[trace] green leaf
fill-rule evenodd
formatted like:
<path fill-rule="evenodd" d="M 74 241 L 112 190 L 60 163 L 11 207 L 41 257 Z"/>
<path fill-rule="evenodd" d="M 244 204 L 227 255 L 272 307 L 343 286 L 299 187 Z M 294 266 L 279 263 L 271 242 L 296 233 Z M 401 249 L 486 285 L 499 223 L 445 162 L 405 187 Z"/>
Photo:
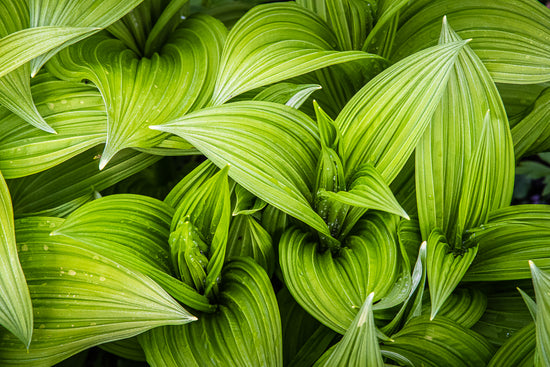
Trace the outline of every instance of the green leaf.
<path fill-rule="evenodd" d="M 144 0 L 107 0 L 100 3 L 94 3 L 90 4 L 88 0 L 29 0 L 30 19 L 31 27 L 55 26 L 74 27 L 93 27 L 96 31 L 101 28 L 104 28 L 116 21 L 142 2 Z M 35 58 L 31 61 L 32 76 L 36 75 L 38 71 L 51 57 L 62 49 L 87 37 L 90 34 L 83 34 L 82 36 L 76 35 L 53 48 L 46 53 Z"/>
<path fill-rule="evenodd" d="M 229 232 L 226 257 L 228 259 L 247 256 L 253 258 L 266 272 L 270 278 L 275 269 L 275 250 L 270 234 L 250 215 L 239 215 L 232 218 L 231 226 Z"/>
<path fill-rule="evenodd" d="M 134 361 L 146 362 L 145 354 L 141 346 L 138 341 L 137 336 L 133 337 L 102 344 L 98 346 L 103 350 L 120 357 Z"/>
<path fill-rule="evenodd" d="M 452 252 L 452 247 L 447 243 L 443 234 L 436 227 L 430 235 L 427 242 L 427 273 L 430 291 L 431 307 L 431 319 L 435 319 L 434 318 L 447 299 L 463 277 L 476 255 L 478 250 L 478 246 L 465 249 L 459 253 Z"/>
<path fill-rule="evenodd" d="M 420 141 L 416 150 L 416 185 L 419 220 L 423 238 L 427 238 L 434 228 L 438 228 L 442 231 L 451 247 L 460 249 L 462 245 L 462 235 L 465 230 L 485 223 L 491 211 L 510 204 L 513 189 L 514 171 L 513 145 L 505 111 L 497 90 L 489 74 L 480 60 L 468 45 L 458 56 L 440 103 L 433 115 L 432 122 Z M 440 43 L 456 42 L 461 40 L 444 19 Z"/>
<path fill-rule="evenodd" d="M 52 133 L 56 133 L 44 120 L 37 110 L 32 98 L 30 86 L 30 65 L 27 63 L 0 78 L 0 104 L 13 112 L 32 125 L 43 130 Z M 10 34 L 29 27 L 30 23 L 29 18 L 29 11 L 27 1 L 23 0 L 4 1 L 0 6 L 0 13 L 10 15 L 0 18 L 0 37 L 5 37 Z"/>
<path fill-rule="evenodd" d="M 391 337 L 392 341 L 383 343 L 381 350 L 384 356 L 397 361 L 408 361 L 407 365 L 416 366 L 436 367 L 443 366 L 458 366 L 462 367 L 473 366 L 485 366 L 494 354 L 494 348 L 480 335 L 463 327 L 455 322 L 444 317 L 439 317 L 431 321 L 425 315 L 413 319 L 400 331 Z"/>
<path fill-rule="evenodd" d="M 540 366 L 546 366 L 550 365 L 550 275 L 540 270 L 533 261 L 529 261 L 537 303 L 537 315 L 535 323 L 536 327 L 536 348 L 535 365 Z"/>
<path fill-rule="evenodd" d="M 30 344 L 33 331 L 33 315 L 30 295 L 17 252 L 15 232 L 14 228 L 12 204 L 9 191 L 5 181 L 1 173 L 0 174 L 0 289 L 2 296 L 0 299 L 0 325 L 4 327 L 21 341 L 27 348 Z"/>
<path fill-rule="evenodd" d="M 512 132 L 516 158 L 518 161 L 523 157 L 550 150 L 550 128 L 547 122 L 550 117 L 550 89 L 545 89 L 536 100 L 529 114 L 513 127 Z"/>
<path fill-rule="evenodd" d="M 446 300 L 438 311 L 438 316 L 443 316 L 454 321 L 466 328 L 470 329 L 481 318 L 485 311 L 487 306 L 487 296 L 483 291 L 475 288 L 461 288 L 455 290 Z M 430 314 L 430 305 L 425 303 L 422 314 Z"/>
<path fill-rule="evenodd" d="M 218 297 L 218 310 L 212 314 L 201 314 L 198 321 L 182 327 L 167 327 L 157 328 L 139 336 L 140 342 L 145 351 L 148 363 L 152 366 L 162 366 L 169 367 L 192 366 L 200 367 L 225 365 L 234 366 L 282 366 L 282 351 L 281 326 L 278 307 L 271 283 L 262 268 L 251 259 L 243 258 L 228 263 L 223 270 L 221 291 Z"/>
<path fill-rule="evenodd" d="M 538 266 L 547 271 L 550 267 L 550 260 L 548 256 L 548 246 L 550 246 L 550 205 L 518 205 L 500 209 L 492 213 L 488 222 L 480 227 L 471 229 L 465 243 L 466 246 L 478 245 L 480 250 L 463 280 L 470 281 L 499 281 L 504 280 L 527 279 L 531 277 L 527 261 L 532 260 L 537 262 Z"/>
<path fill-rule="evenodd" d="M 313 93 L 321 88 L 321 86 L 317 84 L 304 84 L 282 83 L 277 83 L 266 88 L 255 96 L 252 100 L 264 101 L 284 104 L 294 108 L 299 109 L 302 105 L 311 95 Z"/>
<path fill-rule="evenodd" d="M 321 357 L 315 366 L 364 366 L 383 367 L 384 365 L 377 338 L 372 307 L 372 303 L 374 296 L 372 292 L 365 301 L 359 312 L 346 332 L 342 340 Z"/>
<path fill-rule="evenodd" d="M 48 170 L 32 175 L 8 181 L 12 193 L 15 218 L 33 215 L 46 216 L 65 216 L 85 202 L 93 199 L 97 193 L 136 173 L 158 161 L 160 157 L 137 152 L 132 150 L 125 150 L 113 160 L 111 165 L 102 171 L 98 171 L 98 158 L 104 148 L 100 145 L 80 154 Z M 72 201 L 75 205 L 66 205 Z"/>
<path fill-rule="evenodd" d="M 190 142 L 219 167 L 229 166 L 229 176 L 246 189 L 268 203 L 311 226 L 322 233 L 328 234 L 327 226 L 311 207 L 315 169 L 320 148 L 318 132 L 314 122 L 304 114 L 290 107 L 268 102 L 253 101 L 249 102 L 242 101 L 205 109 L 192 113 L 166 124 L 152 128 L 178 135 Z"/>
<path fill-rule="evenodd" d="M 144 52 L 145 55 L 150 55 L 164 44 L 171 32 L 173 32 L 179 22 L 181 22 L 182 18 L 181 14 L 183 9 L 189 2 L 189 0 L 171 0 L 163 10 L 161 14 L 155 22 L 146 40 Z"/>
<path fill-rule="evenodd" d="M 357 51 L 335 51 L 334 47 L 337 43 L 336 36 L 323 20 L 310 11 L 292 3 L 280 3 L 256 6 L 238 21 L 229 33 L 222 56 L 222 61 L 210 105 L 221 105 L 233 97 L 252 89 L 284 80 L 332 65 L 360 59 L 369 59 L 376 63 L 383 60 L 380 56 Z"/>
<path fill-rule="evenodd" d="M 106 120 L 104 103 L 100 95 L 95 88 L 81 83 L 60 81 L 53 78 L 48 74 L 40 74 L 35 80 L 32 90 L 38 110 L 49 125 L 56 130 L 58 134 L 53 135 L 36 129 L 4 109 L 0 109 L 0 169 L 6 178 L 15 178 L 30 175 L 52 167 L 72 157 L 105 141 L 106 135 Z"/>
<path fill-rule="evenodd" d="M 536 321 L 537 311 L 537 306 L 535 300 L 532 298 L 525 292 L 518 287 L 517 289 L 521 295 L 523 300 L 528 308 L 532 318 Z"/>
<path fill-rule="evenodd" d="M 188 19 L 174 32 L 159 54 L 155 53 L 151 58 L 141 58 L 118 40 L 111 38 L 104 32 L 66 49 L 50 62 L 49 67 L 59 78 L 69 78 L 73 80 L 89 79 L 98 87 L 105 101 L 108 117 L 106 146 L 100 161 L 100 169 L 104 168 L 111 158 L 123 148 L 132 147 L 150 148 L 162 142 L 166 136 L 147 127 L 152 124 L 165 122 L 181 116 L 190 110 L 202 107 L 211 94 L 213 79 L 217 69 L 219 56 L 226 32 L 222 24 L 210 17 L 200 15 Z"/>
<path fill-rule="evenodd" d="M 320 193 L 320 195 L 342 203 L 347 205 L 384 211 L 390 213 L 402 216 L 406 219 L 409 219 L 408 215 L 399 204 L 388 186 L 377 170 L 372 165 L 367 163 L 360 167 L 349 180 L 350 182 L 348 190 L 336 192 L 324 191 Z"/>
<path fill-rule="evenodd" d="M 170 239 L 170 248 L 173 265 L 180 277 L 190 285 L 194 284 L 196 290 L 208 297 L 217 292 L 220 275 L 225 259 L 231 213 L 229 187 L 227 174 L 228 166 L 205 181 L 202 186 L 194 191 L 189 191 L 181 201 L 172 219 Z"/>
<path fill-rule="evenodd" d="M 550 80 L 550 11 L 536 0 L 505 0 L 496 2 L 491 0 L 469 0 L 458 2 L 447 0 L 434 2 L 429 0 L 420 0 L 412 2 L 399 16 L 399 29 L 395 36 L 393 60 L 398 60 L 428 46 L 436 44 L 441 18 L 446 15 L 461 38 L 472 39 L 471 47 L 485 64 L 495 82 L 516 84 L 545 82 Z"/>
<path fill-rule="evenodd" d="M 501 346 L 494 355 L 487 366 L 490 367 L 530 367 L 535 365 L 534 362 L 536 346 L 536 332 L 535 323 L 530 323 L 516 333 Z"/>
<path fill-rule="evenodd" d="M 375 166 L 385 181 L 391 183 L 403 167 L 427 127 L 445 89 L 449 75 L 458 55 L 464 47 L 465 42 L 454 43 L 438 46 L 417 53 L 385 70 L 364 86 L 346 105 L 335 121 L 342 134 L 343 158 L 347 177 L 367 162 Z"/>
<path fill-rule="evenodd" d="M 196 320 L 157 284 L 147 277 L 123 266 L 98 253 L 84 248 L 78 243 L 69 239 L 49 236 L 50 232 L 60 221 L 39 218 L 21 220 L 16 224 L 19 254 L 29 287 L 34 309 L 34 329 L 32 342 L 28 351 L 12 337 L 3 338 L 0 342 L 0 363 L 4 366 L 50 366 L 80 351 L 102 343 L 130 337 L 161 325 L 180 325 Z"/>
<path fill-rule="evenodd" d="M 338 253 L 334 254 L 322 247 L 305 233 L 296 228 L 287 230 L 283 235 L 279 244 L 279 259 L 285 283 L 296 301 L 309 313 L 326 326 L 342 334 L 346 331 L 369 293 L 375 292 L 375 302 L 387 295 L 399 275 L 399 251 L 395 234 L 397 229 L 397 217 L 384 213 L 372 212 L 364 219 L 358 222 L 353 234 L 347 237 Z"/>
<path fill-rule="evenodd" d="M 218 168 L 209 160 L 206 160 L 183 178 L 169 193 L 163 201 L 174 209 L 180 206 L 182 201 L 186 196 L 187 192 L 195 191 L 203 185 L 207 181 L 218 172 Z"/>
<path fill-rule="evenodd" d="M 206 298 L 191 287 L 172 276 L 173 272 L 170 261 L 170 252 L 168 242 L 170 226 L 173 210 L 166 204 L 155 199 L 144 196 L 128 194 L 120 194 L 107 196 L 87 203 L 69 215 L 64 223 L 53 231 L 54 236 L 70 237 L 82 243 L 82 247 L 103 254 L 124 266 L 149 276 L 179 301 L 192 308 L 203 311 L 211 311 L 216 308 L 211 305 Z"/>
<path fill-rule="evenodd" d="M 267 204 L 263 200 L 259 199 L 240 185 L 236 184 L 234 189 L 235 197 L 235 202 L 234 207 L 232 213 L 233 216 L 244 215 L 251 215 L 260 211 L 265 208 Z"/>

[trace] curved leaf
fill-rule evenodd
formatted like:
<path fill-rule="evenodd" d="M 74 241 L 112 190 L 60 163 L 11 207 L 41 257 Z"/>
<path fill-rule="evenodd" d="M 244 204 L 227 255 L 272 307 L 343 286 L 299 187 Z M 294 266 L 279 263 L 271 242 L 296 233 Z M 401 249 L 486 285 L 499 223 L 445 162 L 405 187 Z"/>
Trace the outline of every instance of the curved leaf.
<path fill-rule="evenodd" d="M 536 0 L 505 0 L 496 2 L 489 0 L 469 0 L 458 2 L 447 0 L 434 2 L 429 0 L 417 0 L 401 13 L 399 19 L 399 28 L 395 36 L 393 60 L 397 60 L 427 46 L 436 44 L 440 21 L 445 14 L 462 39 L 472 39 L 471 46 L 484 63 L 496 82 L 518 84 L 550 81 L 550 11 Z"/>
<path fill-rule="evenodd" d="M 482 291 L 475 288 L 463 288 L 459 289 L 456 289 L 446 300 L 438 311 L 438 315 L 443 316 L 454 321 L 464 327 L 470 329 L 473 325 L 477 323 L 484 313 L 487 307 L 487 295 Z M 429 307 L 431 305 L 424 305 L 422 314 L 429 314 L 430 312 Z"/>
<path fill-rule="evenodd" d="M 487 366 L 490 367 L 530 367 L 535 365 L 534 361 L 536 345 L 536 336 L 535 323 L 530 323 L 511 337 L 506 343 L 502 345 L 494 355 Z"/>
<path fill-rule="evenodd" d="M 392 341 L 383 343 L 381 350 L 383 355 L 397 361 L 405 359 L 410 365 L 417 366 L 436 367 L 444 365 L 465 367 L 472 366 L 485 366 L 493 355 L 494 349 L 482 336 L 463 327 L 451 320 L 443 317 L 439 317 L 431 321 L 427 317 L 423 316 L 412 319 L 400 332 L 392 336 Z"/>
<path fill-rule="evenodd" d="M 292 108 L 275 103 L 255 101 L 247 102 L 242 101 L 205 109 L 187 115 L 164 125 L 154 126 L 152 128 L 176 134 L 190 142 L 219 167 L 229 166 L 229 176 L 246 189 L 263 200 L 323 233 L 328 233 L 327 225 L 311 208 L 313 183 L 315 176 L 315 169 L 320 149 L 319 136 L 314 122 L 304 114 Z"/>
<path fill-rule="evenodd" d="M 282 83 L 277 83 L 266 88 L 255 96 L 253 100 L 265 101 L 284 104 L 294 108 L 299 109 L 302 105 L 311 95 L 314 92 L 322 88 L 317 84 L 304 84 Z"/>
<path fill-rule="evenodd" d="M 15 178 L 25 176 L 39 172 L 57 165 L 74 156 L 105 141 L 106 133 L 106 118 L 103 100 L 95 88 L 81 83 L 68 82 L 56 80 L 47 74 L 41 74 L 35 78 L 37 82 L 31 87 L 38 110 L 45 119 L 58 133 L 54 135 L 38 130 L 23 121 L 18 117 L 5 110 L 0 111 L 0 169 L 4 174 L 6 178 Z"/>
<path fill-rule="evenodd" d="M 128 194 L 118 194 L 104 197 L 87 203 L 69 215 L 64 223 L 53 231 L 54 236 L 70 237 L 82 243 L 82 247 L 101 253 L 128 268 L 142 273 L 150 277 L 164 288 L 175 298 L 188 306 L 198 310 L 211 311 L 215 309 L 204 296 L 199 294 L 196 290 L 173 277 L 168 243 L 170 224 L 172 218 L 173 210 L 163 202 L 144 196 Z"/>
<path fill-rule="evenodd" d="M 31 300 L 24 273 L 20 263 L 17 251 L 11 198 L 5 180 L 0 172 L 0 292 L 2 295 L 0 298 L 0 325 L 4 327 L 13 334 L 27 347 L 31 342 L 33 327 L 33 316 Z"/>
<path fill-rule="evenodd" d="M 347 177 L 365 163 L 371 163 L 379 172 L 386 182 L 391 183 L 403 167 L 429 123 L 433 113 L 438 104 L 457 56 L 464 47 L 465 42 L 456 42 L 421 51 L 385 70 L 365 85 L 346 105 L 336 119 L 336 123 L 342 134 L 343 158 Z"/>
<path fill-rule="evenodd" d="M 427 238 L 434 228 L 440 228 L 452 248 L 462 249 L 462 235 L 465 230 L 485 223 L 490 212 L 510 203 L 513 189 L 514 171 L 513 145 L 505 111 L 497 90 L 482 62 L 467 45 L 459 55 L 453 67 L 440 103 L 433 115 L 432 122 L 420 141 L 416 150 L 416 187 L 419 219 L 423 238 Z M 456 42 L 461 40 L 444 19 L 440 43 Z"/>
<path fill-rule="evenodd" d="M 334 47 L 337 43 L 336 36 L 323 20 L 310 11 L 293 3 L 280 3 L 256 6 L 238 21 L 229 33 L 222 56 L 222 61 L 210 105 L 221 105 L 233 97 L 252 89 L 284 80 L 332 65 L 360 59 L 371 59 L 373 63 L 384 61 L 380 56 L 357 51 L 335 51 Z"/>
<path fill-rule="evenodd" d="M 550 117 L 550 89 L 545 89 L 536 100 L 529 114 L 513 127 L 512 132 L 514 143 L 516 159 L 519 161 L 522 157 L 550 150 L 550 128 L 547 122 Z"/>
<path fill-rule="evenodd" d="M 134 361 L 140 361 L 145 362 L 146 360 L 145 354 L 141 346 L 138 341 L 137 336 L 129 338 L 123 339 L 112 342 L 106 343 L 99 345 L 99 348 L 117 356 Z"/>
<path fill-rule="evenodd" d="M 164 122 L 178 117 L 193 109 L 201 107 L 209 97 L 212 89 L 211 85 L 217 68 L 217 62 L 225 36 L 225 30 L 221 24 L 213 18 L 201 15 L 188 19 L 174 32 L 159 54 L 155 53 L 151 58 L 141 58 L 120 41 L 109 37 L 106 33 L 101 33 L 62 51 L 47 66 L 60 78 L 69 78 L 73 80 L 89 79 L 97 85 L 105 101 L 108 117 L 106 146 L 100 161 L 100 169 L 104 168 L 111 158 L 121 149 L 131 147 L 150 148 L 162 142 L 166 136 L 148 128 L 151 124 Z"/>
<path fill-rule="evenodd" d="M 363 305 L 342 339 L 342 340 L 321 357 L 314 366 L 364 366 L 383 367 L 384 363 L 380 351 L 373 314 L 372 305 L 374 294 L 370 293 Z"/>
<path fill-rule="evenodd" d="M 323 324 L 343 335 L 355 317 L 360 306 L 369 293 L 375 292 L 375 302 L 384 297 L 391 289 L 399 274 L 397 241 L 395 234 L 397 227 L 397 217 L 387 214 L 374 212 L 366 217 L 369 219 L 359 221 L 353 234 L 348 237 L 343 247 L 335 254 L 321 248 L 320 244 L 308 238 L 308 234 L 296 229 L 289 229 L 283 235 L 279 244 L 279 259 L 285 283 L 296 301 L 308 312 Z"/>
<path fill-rule="evenodd" d="M 179 207 L 186 196 L 188 192 L 197 190 L 219 170 L 210 160 L 206 160 L 183 178 L 169 193 L 163 201 L 175 209 Z"/>
<path fill-rule="evenodd" d="M 218 297 L 219 306 L 216 313 L 199 315 L 199 321 L 180 327 L 167 327 L 157 328 L 139 336 L 140 342 L 145 351 L 148 363 L 153 367 L 166 367 L 195 366 L 199 367 L 229 365 L 234 366 L 282 366 L 282 347 L 280 318 L 276 300 L 271 284 L 263 269 L 251 259 L 244 258 L 228 263 L 223 270 L 221 291 Z"/>
<path fill-rule="evenodd" d="M 533 261 L 529 261 L 537 303 L 537 307 L 536 309 L 537 315 L 535 323 L 536 327 L 536 346 L 535 365 L 540 366 L 546 366 L 550 365 L 550 275 L 540 270 Z"/>
<path fill-rule="evenodd" d="M 98 344 L 132 336 L 162 325 L 180 325 L 196 320 L 157 284 L 147 277 L 131 270 L 95 252 L 82 248 L 77 242 L 48 235 L 60 221 L 38 218 L 19 221 L 17 227 L 18 246 L 22 267 L 25 272 L 33 303 L 35 326 L 32 342 L 28 351 L 11 337 L 0 340 L 0 361 L 3 366 L 50 366 L 82 350 Z"/>

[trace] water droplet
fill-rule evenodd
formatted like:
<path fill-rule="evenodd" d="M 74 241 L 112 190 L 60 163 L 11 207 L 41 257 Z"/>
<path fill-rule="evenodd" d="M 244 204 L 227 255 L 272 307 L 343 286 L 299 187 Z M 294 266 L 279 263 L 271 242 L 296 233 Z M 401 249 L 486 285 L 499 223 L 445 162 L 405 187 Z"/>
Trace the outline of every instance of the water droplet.
<path fill-rule="evenodd" d="M 50 248 L 46 245 L 43 246 L 44 251 L 48 251 L 49 249 Z"/>
<path fill-rule="evenodd" d="M 75 274 L 77 273 L 73 270 L 69 270 L 68 273 L 68 275 L 73 276 L 77 275 Z"/>
<path fill-rule="evenodd" d="M 63 99 L 62 101 L 61 99 L 61 104 L 67 104 L 67 100 Z"/>
<path fill-rule="evenodd" d="M 101 276 L 99 278 L 100 281 L 104 281 L 107 279 L 105 277 Z"/>
<path fill-rule="evenodd" d="M 39 327 L 40 329 L 44 329 L 46 327 L 45 324 L 41 324 Z"/>
<path fill-rule="evenodd" d="M 25 244 L 21 246 L 21 251 L 26 252 L 24 251 L 28 251 L 28 246 Z"/>

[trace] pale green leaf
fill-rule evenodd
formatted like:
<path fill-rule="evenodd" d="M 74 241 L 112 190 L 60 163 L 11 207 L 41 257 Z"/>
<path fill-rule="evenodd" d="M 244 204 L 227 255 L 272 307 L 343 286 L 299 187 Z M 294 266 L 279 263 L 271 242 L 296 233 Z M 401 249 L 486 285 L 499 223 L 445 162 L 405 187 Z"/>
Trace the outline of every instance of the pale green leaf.
<path fill-rule="evenodd" d="M 129 149 L 120 153 L 105 170 L 98 171 L 99 156 L 104 148 L 100 145 L 80 154 L 48 170 L 32 175 L 8 181 L 12 193 L 15 218 L 33 215 L 46 216 L 64 216 L 78 207 L 78 204 L 93 199 L 95 194 L 136 173 L 158 161 L 160 157 L 137 152 Z M 75 206 L 66 204 L 73 201 Z"/>
<path fill-rule="evenodd" d="M 157 328 L 139 336 L 140 342 L 145 351 L 148 363 L 153 367 L 170 367 L 191 366 L 195 367 L 220 366 L 265 366 L 282 367 L 282 354 L 281 323 L 275 295 L 270 282 L 263 269 L 251 259 L 242 258 L 228 263 L 224 268 L 222 275 L 222 290 L 218 297 L 218 310 L 212 314 L 198 314 L 199 321 L 180 327 L 167 327 Z"/>
<path fill-rule="evenodd" d="M 430 235 L 427 242 L 427 275 L 429 284 L 431 304 L 431 319 L 435 319 L 434 318 L 452 292 L 462 279 L 476 255 L 478 250 L 478 246 L 468 248 L 458 253 L 453 252 L 452 247 L 447 243 L 445 238 L 441 231 L 435 228 Z"/>
<path fill-rule="evenodd" d="M 373 212 L 364 219 L 358 222 L 353 234 L 347 237 L 341 249 L 334 255 L 309 238 L 307 233 L 302 232 L 298 229 L 289 229 L 283 235 L 279 244 L 279 259 L 285 283 L 293 296 L 301 306 L 323 324 L 343 335 L 351 324 L 363 302 L 371 292 L 375 292 L 375 301 L 382 299 L 391 289 L 399 274 L 399 253 L 396 234 L 398 220 L 396 216 L 377 212 Z"/>
<path fill-rule="evenodd" d="M 60 222 L 40 218 L 20 220 L 16 223 L 18 246 L 22 266 L 28 282 L 34 309 L 34 329 L 32 342 L 28 351 L 12 337 L 4 338 L 0 341 L 0 363 L 4 366 L 22 366 L 43 367 L 50 366 L 78 352 L 98 344 L 130 337 L 161 325 L 180 325 L 196 320 L 158 285 L 149 278 L 107 258 L 102 254 L 85 249 L 79 243 L 69 239 L 49 236 L 50 232 Z"/>
<path fill-rule="evenodd" d="M 173 277 L 168 240 L 173 211 L 168 205 L 155 199 L 144 196 L 129 194 L 120 194 L 107 196 L 87 203 L 69 215 L 64 223 L 53 231 L 53 236 L 69 237 L 82 243 L 82 247 L 102 254 L 134 271 L 138 271 L 150 277 L 159 284 L 175 298 L 186 305 L 195 309 L 205 311 L 212 311 L 214 308 L 203 295 L 201 295 L 193 288 Z"/>
<path fill-rule="evenodd" d="M 163 45 L 171 32 L 173 32 L 177 25 L 185 16 L 182 14 L 189 2 L 189 0 L 170 0 L 156 21 L 153 27 L 149 33 L 145 44 L 144 53 L 146 55 L 151 55 L 154 51 L 159 49 L 161 45 Z"/>
<path fill-rule="evenodd" d="M 322 356 L 315 366 L 364 366 L 383 367 L 384 365 L 377 338 L 372 307 L 372 303 L 374 296 L 372 292 L 367 298 L 350 326 L 339 343 Z"/>
<path fill-rule="evenodd" d="M 22 342 L 25 347 L 30 346 L 33 329 L 33 315 L 30 295 L 25 278 L 19 259 L 17 251 L 12 205 L 9 191 L 5 181 L 0 172 L 0 289 L 0 325 L 4 327 Z"/>
<path fill-rule="evenodd" d="M 415 0 L 399 15 L 399 28 L 395 36 L 393 60 L 397 60 L 421 49 L 437 43 L 441 19 L 446 15 L 456 31 L 464 39 L 472 38 L 471 47 L 484 63 L 495 81 L 516 84 L 550 81 L 550 10 L 536 0 L 503 0 L 499 1 L 485 0 L 466 0 L 458 2 L 451 0 Z"/>
<path fill-rule="evenodd" d="M 281 103 L 294 108 L 299 109 L 302 105 L 311 95 L 314 92 L 322 88 L 321 86 L 316 84 L 304 84 L 282 83 L 278 83 L 266 88 L 255 96 L 253 100 L 273 102 L 276 103 Z"/>
<path fill-rule="evenodd" d="M 416 186 L 419 220 L 423 238 L 426 239 L 434 228 L 439 228 L 444 234 L 452 248 L 462 248 L 462 235 L 465 230 L 485 223 L 491 211 L 510 204 L 513 189 L 514 171 L 513 146 L 505 110 L 493 81 L 481 61 L 468 45 L 458 56 L 457 61 L 451 70 L 451 74 L 440 103 L 434 113 L 431 123 L 416 148 Z M 444 18 L 440 44 L 461 41 L 456 33 L 452 30 Z"/>
<path fill-rule="evenodd" d="M 222 55 L 222 61 L 210 105 L 219 105 L 244 92 L 266 85 L 274 83 L 332 65 L 360 59 L 368 59 L 375 63 L 383 60 L 380 56 L 357 51 L 336 51 L 337 38 L 332 31 L 323 20 L 310 11 L 292 3 L 276 3 L 257 6 L 240 19 L 230 32 Z"/>
<path fill-rule="evenodd" d="M 320 149 L 319 136 L 314 122 L 304 114 L 288 106 L 268 102 L 252 101 L 248 102 L 242 101 L 197 111 L 167 124 L 152 127 L 159 130 L 176 134 L 190 142 L 220 168 L 229 164 L 229 176 L 246 189 L 268 203 L 311 226 L 322 233 L 328 234 L 328 227 L 312 208 L 312 193 L 315 175 L 315 169 Z"/>
<path fill-rule="evenodd" d="M 385 70 L 368 83 L 350 100 L 335 120 L 342 134 L 343 156 L 347 177 L 365 163 L 370 163 L 376 167 L 385 181 L 391 183 L 403 167 L 427 127 L 445 89 L 447 81 L 458 54 L 463 48 L 466 42 L 458 42 L 431 48 L 417 53 Z"/>
<path fill-rule="evenodd" d="M 494 348 L 479 334 L 467 329 L 453 321 L 444 317 L 438 317 L 431 321 L 425 316 L 412 319 L 401 331 L 391 337 L 392 341 L 383 343 L 381 350 L 384 356 L 397 361 L 403 360 L 408 361 L 408 365 L 413 366 L 439 367 L 444 366 L 455 367 L 485 366 L 494 353 Z"/>
<path fill-rule="evenodd" d="M 251 215 L 260 211 L 266 207 L 267 203 L 262 200 L 258 198 L 238 184 L 236 184 L 234 190 L 235 200 L 234 207 L 232 213 L 233 216 L 244 215 Z"/>
<path fill-rule="evenodd" d="M 535 366 L 550 366 L 550 275 L 540 270 L 533 261 L 529 261 L 531 271 L 533 280 L 533 284 L 535 291 L 537 306 L 537 315 L 535 323 L 536 327 L 536 347 Z"/>
<path fill-rule="evenodd" d="M 210 160 L 206 160 L 183 178 L 169 193 L 163 201 L 173 208 L 178 208 L 185 197 L 188 191 L 194 191 L 199 188 L 219 170 Z"/>
<path fill-rule="evenodd" d="M 219 58 L 226 31 L 222 24 L 210 17 L 199 15 L 188 19 L 177 28 L 159 53 L 155 53 L 151 58 L 142 58 L 124 45 L 122 41 L 112 38 L 105 32 L 87 39 L 60 52 L 47 66 L 60 78 L 75 80 L 89 79 L 98 87 L 105 101 L 108 117 L 106 146 L 100 161 L 100 169 L 104 168 L 110 159 L 121 149 L 131 147 L 150 148 L 161 143 L 167 135 L 147 128 L 152 124 L 165 122 L 181 116 L 190 110 L 202 107 L 210 96 Z"/>
<path fill-rule="evenodd" d="M 38 130 L 4 109 L 0 109 L 0 169 L 6 178 L 15 178 L 30 175 L 52 167 L 72 157 L 105 141 L 106 135 L 106 119 L 104 103 L 96 88 L 80 83 L 59 81 L 46 74 L 40 74 L 32 88 L 33 93 L 38 110 L 46 120 L 58 133 L 54 135 Z"/>

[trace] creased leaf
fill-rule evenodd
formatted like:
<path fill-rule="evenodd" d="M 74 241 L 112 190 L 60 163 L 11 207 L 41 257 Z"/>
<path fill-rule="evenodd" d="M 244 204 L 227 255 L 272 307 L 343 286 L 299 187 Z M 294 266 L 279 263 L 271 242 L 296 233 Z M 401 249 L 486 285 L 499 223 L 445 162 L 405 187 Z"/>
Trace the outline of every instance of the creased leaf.
<path fill-rule="evenodd" d="M 490 367 L 529 367 L 534 366 L 534 361 L 536 345 L 536 333 L 535 322 L 529 324 L 516 333 L 504 344 L 499 348 L 487 366 Z"/>
<path fill-rule="evenodd" d="M 26 366 L 41 367 L 50 366 L 80 351 L 95 345 L 132 336 L 162 325 L 180 325 L 196 320 L 157 284 L 147 277 L 129 269 L 95 252 L 82 248 L 79 243 L 66 238 L 53 237 L 48 234 L 61 221 L 38 218 L 17 221 L 18 249 L 29 287 L 33 304 L 35 325 L 32 342 L 28 351 L 13 338 L 3 338 L 0 342 L 0 361 L 3 366 Z"/>
<path fill-rule="evenodd" d="M 550 127 L 547 122 L 550 117 L 550 89 L 545 89 L 536 100 L 529 114 L 513 127 L 512 132 L 516 158 L 519 161 L 522 157 L 550 150 Z"/>
<path fill-rule="evenodd" d="M 535 323 L 536 327 L 536 346 L 535 365 L 540 366 L 550 366 L 550 279 L 550 275 L 540 270 L 532 260 L 529 263 L 532 274 L 533 284 L 535 291 L 537 306 L 537 315 Z"/>
<path fill-rule="evenodd" d="M 4 327 L 18 338 L 22 342 L 24 346 L 28 347 L 31 341 L 33 326 L 33 315 L 30 295 L 17 252 L 12 205 L 9 191 L 5 181 L 1 173 L 0 174 L 0 290 L 0 325 Z"/>

